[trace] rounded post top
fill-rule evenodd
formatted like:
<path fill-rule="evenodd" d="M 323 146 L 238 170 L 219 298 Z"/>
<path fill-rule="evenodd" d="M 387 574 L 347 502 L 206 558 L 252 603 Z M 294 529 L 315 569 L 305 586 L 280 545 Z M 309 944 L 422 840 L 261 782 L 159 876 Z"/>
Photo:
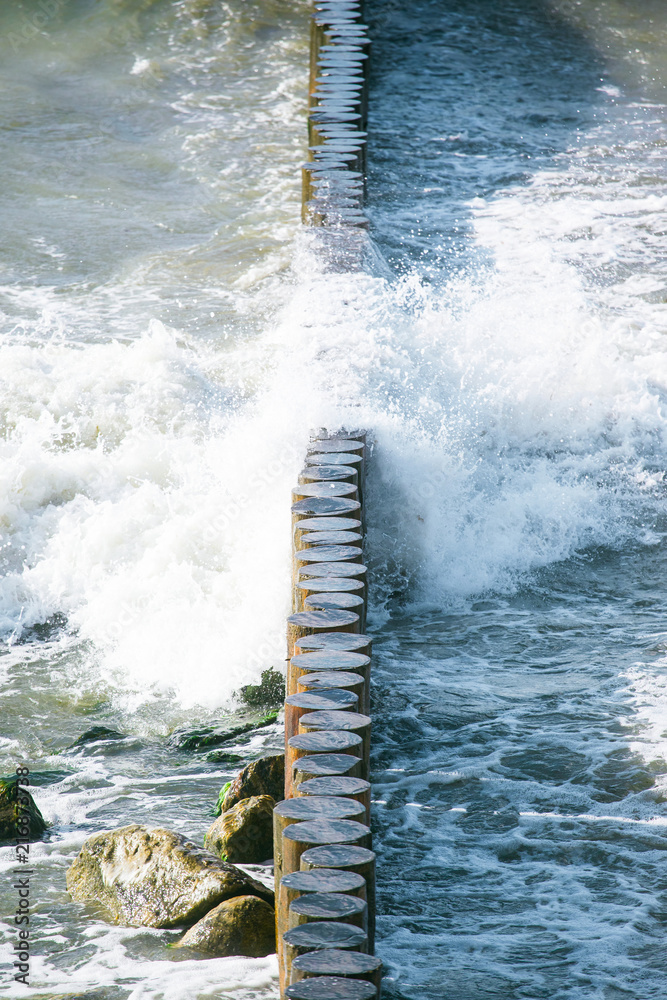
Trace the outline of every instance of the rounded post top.
<path fill-rule="evenodd" d="M 334 730 L 329 732 L 319 731 L 308 733 L 297 734 L 289 738 L 288 745 L 292 749 L 302 750 L 308 754 L 320 755 L 322 753 L 350 750 L 362 746 L 362 738 L 357 734 L 340 730 Z"/>
<path fill-rule="evenodd" d="M 301 893 L 344 893 L 357 891 L 363 888 L 366 882 L 364 877 L 356 872 L 319 868 L 309 871 L 298 871 L 283 875 L 280 885 Z"/>
<path fill-rule="evenodd" d="M 301 535 L 301 542 L 306 545 L 338 545 L 345 546 L 363 541 L 363 537 L 361 533 L 353 531 L 343 530 L 336 530 L 332 531 L 322 530 L 315 531 L 303 532 Z"/>
<path fill-rule="evenodd" d="M 351 796 L 364 793 L 370 790 L 370 783 L 365 779 L 340 775 L 316 777 L 302 782 L 299 786 L 300 795 L 311 796 L 334 796 L 338 797 Z"/>
<path fill-rule="evenodd" d="M 294 514 L 301 514 L 308 517 L 318 516 L 339 515 L 358 511 L 362 508 L 359 501 L 333 497 L 314 497 L 298 501 L 292 505 L 291 509 Z"/>
<path fill-rule="evenodd" d="M 371 719 L 368 715 L 346 711 L 322 710 L 308 713 L 300 717 L 299 724 L 306 732 L 309 728 L 331 730 L 339 729 L 356 730 L 371 725 Z"/>
<path fill-rule="evenodd" d="M 293 967 L 305 972 L 321 975 L 342 975 L 346 976 L 361 975 L 375 971 L 381 967 L 382 963 L 378 957 L 359 952 L 333 949 L 326 949 L 308 952 L 295 958 L 292 963 Z"/>
<path fill-rule="evenodd" d="M 291 912 L 314 919 L 325 920 L 341 920 L 361 914 L 366 908 L 366 902 L 358 897 L 339 893 L 316 892 L 302 895 L 291 903 L 289 908 Z"/>
<path fill-rule="evenodd" d="M 332 516 L 330 517 L 324 517 L 304 518 L 299 520 L 295 526 L 297 531 L 326 530 L 334 531 L 341 530 L 347 531 L 352 530 L 357 531 L 361 526 L 361 521 L 353 518 Z"/>
<path fill-rule="evenodd" d="M 356 546 L 337 544 L 332 545 L 322 545 L 310 548 L 302 549 L 296 552 L 295 556 L 296 562 L 318 562 L 341 561 L 349 560 L 359 558 L 361 554 L 360 549 Z"/>
<path fill-rule="evenodd" d="M 353 842 L 369 835 L 370 831 L 369 827 L 359 822 L 342 818 L 322 818 L 295 822 L 284 830 L 283 836 L 296 843 L 318 845 L 341 844 Z M 299 798 L 283 801 L 287 802 L 330 802 L 329 797 L 320 798 Z M 359 805 L 355 800 L 343 799 L 345 803 Z"/>
<path fill-rule="evenodd" d="M 320 777 L 328 777 L 341 774 L 341 772 L 348 771 L 361 761 L 361 758 L 349 753 L 317 753 L 312 755 L 307 755 L 300 758 L 294 763 L 294 772 L 309 775 L 313 777 L 301 782 L 299 789 L 313 778 Z"/>
<path fill-rule="evenodd" d="M 336 649 L 324 649 L 320 651 L 299 654 L 292 657 L 290 662 L 293 666 L 309 671 L 354 670 L 368 666 L 370 662 L 370 656 L 352 651 Z"/>
<path fill-rule="evenodd" d="M 304 691 L 328 691 L 334 689 L 344 689 L 353 688 L 364 684 L 366 679 L 360 674 L 339 670 L 337 671 L 318 671 L 300 676 L 297 680 L 298 686 Z"/>
<path fill-rule="evenodd" d="M 334 439 L 314 440 L 308 447 L 308 453 L 359 453 L 363 452 L 364 446 L 363 442 L 348 439 L 332 438 Z"/>
<path fill-rule="evenodd" d="M 302 870 L 304 865 L 312 865 L 313 869 L 326 868 L 332 868 L 343 870 L 373 863 L 376 858 L 375 852 L 369 849 L 355 845 L 337 845 L 331 844 L 311 848 L 302 854 L 301 858 Z"/>
<path fill-rule="evenodd" d="M 373 1000 L 377 995 L 377 988 L 373 983 L 362 980 L 345 978 L 337 976 L 315 976 L 286 987 L 284 996 L 290 1000 Z"/>
<path fill-rule="evenodd" d="M 352 692 L 333 687 L 322 691 L 302 691 L 288 696 L 285 700 L 285 704 L 293 708 L 305 709 L 311 712 L 317 711 L 343 710 L 358 706 L 358 696 Z"/>
<path fill-rule="evenodd" d="M 300 826 L 312 822 L 330 822 L 347 821 L 352 817 L 361 815 L 363 810 L 356 801 L 348 798 L 331 796 L 327 797 L 298 797 L 281 800 L 274 808 L 274 813 L 284 819 L 291 819 L 295 821 L 294 825 Z"/>
<path fill-rule="evenodd" d="M 321 634 L 302 637 L 295 641 L 295 646 L 300 652 L 331 651 L 336 650 L 350 652 L 365 648 L 371 644 L 372 638 L 365 635 L 350 633 L 319 633 Z"/>
<path fill-rule="evenodd" d="M 306 463 L 308 466 L 329 465 L 339 465 L 352 466 L 361 464 L 363 460 L 361 454 L 343 453 L 328 453 L 311 453 L 306 456 Z M 352 174 L 359 172 L 350 172 Z"/>
<path fill-rule="evenodd" d="M 307 466 L 299 473 L 299 479 L 311 482 L 321 482 L 338 481 L 357 476 L 358 470 L 352 467 L 345 466 L 325 465 L 319 465 L 315 466 Z M 329 142 L 326 148 L 336 149 Z M 323 146 L 318 146 L 316 149 L 321 150 Z"/>
<path fill-rule="evenodd" d="M 335 626 L 341 627 L 354 624 L 359 620 L 359 616 L 353 612 L 336 609 L 329 609 L 325 610 L 319 610 L 296 612 L 288 617 L 289 624 L 305 628 L 323 628 Z"/>
<path fill-rule="evenodd" d="M 345 593 L 363 591 L 365 582 L 357 577 L 317 577 L 308 577 L 304 580 L 298 580 L 297 587 L 301 590 L 308 591 L 312 593 Z"/>
<path fill-rule="evenodd" d="M 326 948 L 356 948 L 365 944 L 367 939 L 366 933 L 355 925 L 329 921 L 324 921 L 312 924 L 305 924 L 285 932 L 283 939 L 287 944 L 297 947 L 317 949 Z"/>
<path fill-rule="evenodd" d="M 299 580 L 305 579 L 312 576 L 322 577 L 327 576 L 340 576 L 355 577 L 364 576 L 367 572 L 367 568 L 364 564 L 344 561 L 338 562 L 321 562 L 316 564 L 302 566 L 298 571 Z"/>
<path fill-rule="evenodd" d="M 364 600 L 362 596 L 348 593 L 325 593 L 317 593 L 307 596 L 304 600 L 304 610 L 324 610 L 332 608 L 339 608 L 353 610 L 357 613 L 364 605 Z"/>
<path fill-rule="evenodd" d="M 307 484 L 302 484 L 292 488 L 292 495 L 303 497 L 344 497 L 351 496 L 357 492 L 356 485 L 340 482 L 323 480 Z"/>

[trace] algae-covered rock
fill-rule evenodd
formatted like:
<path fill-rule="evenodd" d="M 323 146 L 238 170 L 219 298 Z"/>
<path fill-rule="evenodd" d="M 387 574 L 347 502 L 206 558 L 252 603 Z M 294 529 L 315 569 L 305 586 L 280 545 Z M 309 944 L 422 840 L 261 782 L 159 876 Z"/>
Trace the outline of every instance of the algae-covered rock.
<path fill-rule="evenodd" d="M 42 815 L 27 787 L 19 783 L 19 776 L 13 775 L 7 778 L 0 779 L 0 844 L 15 843 L 17 838 L 24 840 L 35 841 L 41 839 L 47 827 Z"/>
<path fill-rule="evenodd" d="M 93 726 L 74 741 L 67 749 L 71 749 L 93 743 L 105 741 L 110 741 L 123 740 L 126 738 L 124 734 L 104 726 Z"/>
<path fill-rule="evenodd" d="M 179 730 L 174 731 L 169 738 L 169 745 L 179 751 L 197 752 L 206 751 L 215 751 L 215 748 L 236 742 L 245 734 L 254 733 L 256 730 L 275 723 L 278 712 L 274 710 L 269 712 L 246 711 L 237 713 L 219 721 L 215 726 L 210 726 Z"/>
<path fill-rule="evenodd" d="M 279 708 L 283 703 L 285 696 L 285 678 L 283 674 L 272 667 L 262 672 L 260 685 L 247 685 L 241 688 L 239 693 L 243 701 L 250 706 L 268 708 Z"/>
<path fill-rule="evenodd" d="M 206 848 L 230 862 L 243 863 L 260 863 L 272 857 L 273 851 L 273 809 L 276 801 L 269 795 L 260 795 L 243 799 L 220 816 L 207 831 L 204 842 Z"/>
<path fill-rule="evenodd" d="M 255 896 L 248 895 L 233 898 L 219 904 L 188 930 L 174 947 L 190 947 L 214 957 L 235 956 L 261 957 L 275 952 L 275 919 L 273 907 Z"/>
<path fill-rule="evenodd" d="M 128 925 L 166 928 L 193 923 L 222 901 L 238 895 L 254 895 L 272 904 L 273 898 L 271 891 L 238 869 L 172 831 L 149 828 L 135 824 L 89 837 L 67 874 L 67 888 L 74 899 L 81 901 L 93 900 L 101 903 L 109 910 L 115 921 Z"/>
<path fill-rule="evenodd" d="M 284 777 L 285 759 L 284 754 L 261 757 L 245 767 L 232 782 L 226 793 L 222 805 L 223 812 L 230 809 L 243 799 L 255 796 L 270 795 L 276 803 L 284 798 Z"/>

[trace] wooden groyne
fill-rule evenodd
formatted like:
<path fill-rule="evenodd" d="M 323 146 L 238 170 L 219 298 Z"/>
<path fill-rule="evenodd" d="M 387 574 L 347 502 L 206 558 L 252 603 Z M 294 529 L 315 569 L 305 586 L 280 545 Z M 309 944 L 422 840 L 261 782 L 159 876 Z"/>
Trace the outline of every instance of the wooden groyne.
<path fill-rule="evenodd" d="M 282 997 L 360 1000 L 380 997 L 381 962 L 374 957 L 375 917 L 375 857 L 370 844 L 370 672 L 372 639 L 364 633 L 367 603 L 366 568 L 363 562 L 364 525 L 363 502 L 367 449 L 364 431 L 320 432 L 311 438 L 299 484 L 293 489 L 292 520 L 292 611 L 287 624 L 287 669 L 285 709 L 285 800 L 274 809 L 274 852 L 276 903 L 276 939 Z"/>
<path fill-rule="evenodd" d="M 276 947 L 279 961 L 281 997 L 297 1000 L 362 1000 L 380 997 L 381 962 L 374 956 L 375 920 L 375 857 L 370 844 L 370 686 L 371 640 L 365 633 L 367 602 L 366 568 L 363 562 L 365 475 L 368 455 L 365 431 L 322 431 L 312 434 L 303 469 L 292 491 L 292 612 L 287 621 L 287 668 L 285 710 L 285 798 L 274 809 L 274 850 L 276 911 Z M 308 162 L 303 165 L 302 220 L 322 234 L 329 261 L 342 270 L 359 268 L 362 233 L 367 224 L 363 209 L 365 186 L 367 83 L 369 45 L 359 0 L 319 0 L 312 7 L 308 128 Z"/>

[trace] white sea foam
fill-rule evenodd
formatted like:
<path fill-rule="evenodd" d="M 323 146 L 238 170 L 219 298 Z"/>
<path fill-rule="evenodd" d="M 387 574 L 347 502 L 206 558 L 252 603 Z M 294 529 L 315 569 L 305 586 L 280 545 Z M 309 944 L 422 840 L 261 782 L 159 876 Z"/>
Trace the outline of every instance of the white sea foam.
<path fill-rule="evenodd" d="M 289 498 L 310 426 L 367 425 L 376 443 L 370 486 L 370 548 L 376 565 L 397 579 L 420 575 L 422 593 L 456 601 L 480 591 L 513 588 L 526 572 L 562 559 L 591 544 L 622 542 L 629 530 L 614 495 L 634 504 L 662 487 L 654 466 L 666 456 L 663 394 L 667 385 L 667 355 L 655 333 L 665 327 L 662 312 L 641 300 L 650 317 L 638 328 L 634 293 L 625 308 L 611 314 L 571 261 L 576 209 L 556 199 L 540 210 L 542 178 L 533 191 L 474 205 L 478 241 L 494 254 L 495 268 L 484 281 L 461 279 L 433 286 L 409 276 L 393 284 L 373 275 L 321 275 L 305 235 L 290 280 L 282 285 L 283 304 L 261 338 L 228 351 L 224 362 L 154 322 L 137 341 L 76 348 L 57 343 L 4 347 L 3 380 L 10 438 L 3 444 L 7 574 L 1 589 L 6 629 L 28 625 L 61 611 L 96 650 L 95 659 L 107 681 L 141 698 L 154 687 L 175 689 L 184 704 L 216 704 L 281 656 L 289 541 Z M 643 199 L 641 212 L 665 213 L 665 202 Z M 607 213 L 599 201 L 590 206 L 589 218 Z M 245 388 L 232 391 L 237 372 Z"/>

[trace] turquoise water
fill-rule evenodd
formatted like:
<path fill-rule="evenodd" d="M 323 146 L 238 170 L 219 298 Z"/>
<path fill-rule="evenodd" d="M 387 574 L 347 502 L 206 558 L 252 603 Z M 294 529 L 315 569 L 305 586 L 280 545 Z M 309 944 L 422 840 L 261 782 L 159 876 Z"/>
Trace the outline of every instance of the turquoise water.
<path fill-rule="evenodd" d="M 289 588 L 289 500 L 311 427 L 347 424 L 372 428 L 375 444 L 367 492 L 375 664 L 375 842 L 381 862 L 378 951 L 387 966 L 386 996 L 400 998 L 638 998 L 663 996 L 666 713 L 664 603 L 665 337 L 665 85 L 663 5 L 615 0 L 491 2 L 369 2 L 365 13 L 374 41 L 371 87 L 368 268 L 357 274 L 328 273 L 312 234 L 299 230 L 300 162 L 305 155 L 306 3 L 70 0 L 48 8 L 30 0 L 0 11 L 2 66 L 0 313 L 0 440 L 2 772 L 26 758 L 36 774 L 35 797 L 52 827 L 49 841 L 32 852 L 39 872 L 31 994 L 54 996 L 97 987 L 107 1000 L 277 996 L 275 959 L 182 961 L 167 949 L 174 933 L 111 927 L 65 893 L 65 870 L 90 832 L 133 821 L 165 825 L 201 840 L 220 785 L 246 760 L 280 744 L 279 725 L 227 743 L 218 760 L 180 750 L 172 733 L 218 720 L 239 706 L 235 691 L 282 661 Z M 73 741 L 94 724 L 116 729 L 126 738 L 71 748 Z M 1 912 L 11 913 L 15 898 L 5 883 Z M 14 929 L 1 923 L 3 948 Z"/>

